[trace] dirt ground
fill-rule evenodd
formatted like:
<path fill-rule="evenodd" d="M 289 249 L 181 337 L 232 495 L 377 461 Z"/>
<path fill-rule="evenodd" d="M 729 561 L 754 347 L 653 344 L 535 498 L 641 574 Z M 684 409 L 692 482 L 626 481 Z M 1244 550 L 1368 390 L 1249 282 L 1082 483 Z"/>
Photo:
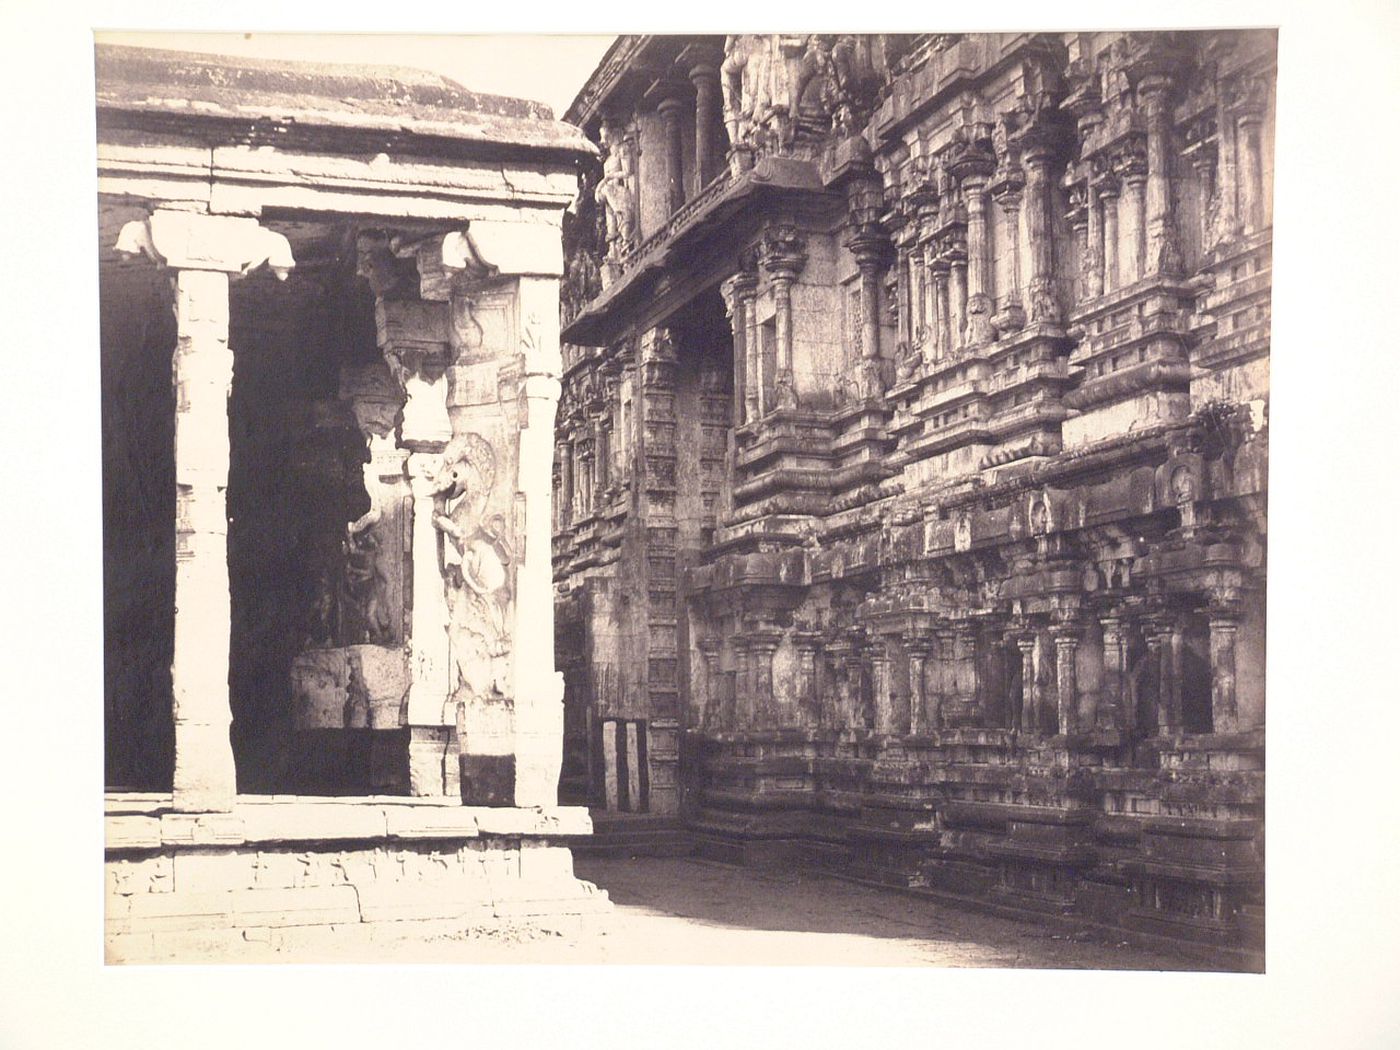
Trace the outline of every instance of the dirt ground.
<path fill-rule="evenodd" d="M 285 937 L 276 945 L 249 945 L 224 961 L 590 964 L 706 964 L 854 966 L 864 965 L 1022 968 L 1183 970 L 1208 968 L 1188 958 L 1129 946 L 1101 933 L 1051 929 L 971 912 L 929 900 L 807 872 L 766 872 L 691 858 L 642 858 L 627 859 L 577 858 L 576 874 L 607 890 L 617 907 L 596 932 L 570 937 L 520 929 L 484 934 L 465 932 L 370 944 L 341 941 L 335 948 L 299 946 L 295 937 Z"/>

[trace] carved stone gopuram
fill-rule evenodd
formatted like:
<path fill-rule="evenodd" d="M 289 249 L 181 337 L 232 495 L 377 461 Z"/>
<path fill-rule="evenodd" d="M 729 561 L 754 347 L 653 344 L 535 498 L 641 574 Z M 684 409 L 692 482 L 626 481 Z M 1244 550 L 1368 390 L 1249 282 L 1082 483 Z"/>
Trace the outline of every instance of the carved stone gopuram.
<path fill-rule="evenodd" d="M 1264 645 L 1275 50 L 1272 30 L 1143 33 L 629 36 L 617 40 L 565 116 L 607 152 L 586 174 L 606 215 L 566 228 L 563 385 L 554 461 L 557 660 L 566 677 L 565 797 L 609 809 L 671 815 L 708 855 L 757 863 L 810 864 L 901 887 L 1193 945 L 1224 967 L 1258 968 L 1263 938 Z"/>

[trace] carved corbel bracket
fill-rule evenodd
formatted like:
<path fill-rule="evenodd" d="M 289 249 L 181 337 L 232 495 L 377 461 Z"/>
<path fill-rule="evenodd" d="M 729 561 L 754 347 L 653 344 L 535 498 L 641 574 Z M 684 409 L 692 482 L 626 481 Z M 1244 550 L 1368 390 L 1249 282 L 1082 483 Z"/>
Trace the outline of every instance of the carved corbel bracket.
<path fill-rule="evenodd" d="M 223 272 L 238 276 L 246 275 L 266 265 L 279 280 L 285 280 L 295 264 L 289 242 L 285 236 L 261 226 L 256 219 L 231 216 L 216 216 L 190 212 L 157 210 L 144 220 L 133 220 L 123 225 L 114 248 L 124 255 L 144 255 L 161 265 L 171 268 Z"/>

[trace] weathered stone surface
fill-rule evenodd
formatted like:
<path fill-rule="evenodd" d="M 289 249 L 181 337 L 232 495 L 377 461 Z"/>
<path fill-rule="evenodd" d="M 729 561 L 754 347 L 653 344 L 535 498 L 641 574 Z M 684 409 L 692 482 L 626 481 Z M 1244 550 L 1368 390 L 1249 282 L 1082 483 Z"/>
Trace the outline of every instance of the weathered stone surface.
<path fill-rule="evenodd" d="M 863 877 L 987 896 L 1034 911 L 1081 908 L 1106 922 L 1135 922 L 1138 909 L 1184 936 L 1199 919 L 1225 940 L 1254 936 L 1232 917 L 1260 903 L 1255 832 L 1228 862 L 1231 890 L 1206 868 L 1213 828 L 1262 816 L 1262 783 L 1221 779 L 1260 768 L 1265 539 L 1271 138 L 1274 35 L 1246 32 L 1014 35 L 632 37 L 594 78 L 568 114 L 620 159 L 635 192 L 642 245 L 623 252 L 573 225 L 566 240 L 566 370 L 555 443 L 557 651 L 565 655 L 566 781 L 575 799 L 611 809 L 681 812 L 687 797 L 718 851 L 755 856 L 801 850 Z M 723 119 L 731 145 L 729 175 L 676 196 L 667 119 L 651 111 L 690 46 L 722 45 Z M 1154 819 L 1196 820 L 1178 852 L 1144 827 Z M 1128 823 L 1099 841 L 1092 814 Z"/>

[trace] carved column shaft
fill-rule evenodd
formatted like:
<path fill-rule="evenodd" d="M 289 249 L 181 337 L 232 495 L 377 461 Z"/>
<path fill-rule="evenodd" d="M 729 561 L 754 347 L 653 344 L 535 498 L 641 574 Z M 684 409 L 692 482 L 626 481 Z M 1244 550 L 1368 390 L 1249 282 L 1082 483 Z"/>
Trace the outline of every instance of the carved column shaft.
<path fill-rule="evenodd" d="M 1115 291 L 1122 282 L 1120 275 L 1120 238 L 1118 218 L 1119 212 L 1119 196 L 1117 183 L 1113 181 L 1105 181 L 1099 189 L 1103 221 L 1103 274 L 1102 283 L 1104 293 Z"/>
<path fill-rule="evenodd" d="M 1002 273 L 995 276 L 993 283 L 1001 296 L 996 323 L 1004 331 L 1016 330 L 1024 324 L 1024 308 L 1020 284 L 1021 242 L 1020 230 L 1022 210 L 1026 202 L 1026 195 L 1017 187 L 999 195 L 995 200 L 1002 219 L 1003 237 L 1006 248 L 1004 255 L 994 251 Z M 991 238 L 993 246 L 996 238 Z"/>
<path fill-rule="evenodd" d="M 664 154 L 668 213 L 673 214 L 685 203 L 686 196 L 683 161 L 682 119 L 685 103 L 681 98 L 671 97 L 663 100 L 658 104 L 657 111 L 662 120 L 665 138 L 665 150 Z"/>
<path fill-rule="evenodd" d="M 1155 627 L 1154 636 L 1149 643 L 1150 651 L 1154 650 L 1157 661 L 1158 686 L 1157 707 L 1158 731 L 1160 735 L 1171 735 L 1180 729 L 1181 723 L 1180 700 L 1181 645 L 1180 629 L 1173 623 L 1157 623 Z"/>
<path fill-rule="evenodd" d="M 982 176 L 968 176 L 963 179 L 962 186 L 967 213 L 967 316 L 964 346 L 977 346 L 991 341 L 990 316 L 992 309 L 991 261 L 987 214 L 989 202 L 986 177 Z"/>
<path fill-rule="evenodd" d="M 1171 181 L 1171 118 L 1169 94 L 1171 83 L 1167 77 L 1154 75 L 1142 79 L 1139 89 L 1146 115 L 1147 133 L 1146 232 L 1146 274 L 1177 273 L 1182 264 L 1173 215 Z"/>
<path fill-rule="evenodd" d="M 1240 218 L 1246 233 L 1253 233 L 1264 226 L 1263 207 L 1261 132 L 1263 116 L 1259 110 L 1249 109 L 1237 115 L 1237 122 L 1240 157 L 1239 185 L 1240 189 Z"/>
<path fill-rule="evenodd" d="M 909 725 L 908 729 L 911 734 L 919 734 L 925 732 L 930 724 L 926 707 L 925 680 L 925 663 L 928 653 L 928 643 L 921 639 L 914 639 L 908 642 L 909 660 Z"/>
<path fill-rule="evenodd" d="M 1049 174 L 1050 152 L 1048 146 L 1037 145 L 1025 153 L 1025 210 L 1030 257 L 1029 312 L 1031 321 L 1053 323 L 1059 321 L 1053 291 L 1054 253 L 1051 213 L 1052 205 Z"/>
<path fill-rule="evenodd" d="M 1037 668 L 1036 664 L 1037 642 L 1034 637 L 1023 637 L 1016 640 L 1022 661 L 1022 708 L 1020 722 L 1022 733 L 1040 733 L 1040 688 L 1037 678 Z"/>
<path fill-rule="evenodd" d="M 1139 168 L 1133 168 L 1123 177 L 1123 193 L 1119 210 L 1119 220 L 1121 241 L 1119 261 L 1119 278 L 1122 285 L 1129 285 L 1141 279 L 1144 273 L 1145 240 L 1144 231 L 1146 173 Z"/>
<path fill-rule="evenodd" d="M 875 708 L 875 732 L 882 734 L 889 734 L 893 732 L 893 709 L 891 693 L 890 660 L 882 644 L 876 644 L 871 659 Z"/>
<path fill-rule="evenodd" d="M 1086 187 L 1086 232 L 1085 271 L 1084 276 L 1086 297 L 1092 299 L 1102 295 L 1104 290 L 1104 237 L 1103 208 L 1100 200 L 1098 187 L 1090 180 Z"/>
<path fill-rule="evenodd" d="M 715 177 L 721 152 L 716 141 L 716 128 L 719 117 L 719 92 L 720 88 L 718 68 L 711 64 L 703 63 L 690 68 L 689 77 L 696 90 L 695 127 L 696 159 L 698 186 L 702 188 Z"/>
<path fill-rule="evenodd" d="M 1103 661 L 1102 702 L 1111 725 L 1127 729 L 1131 726 L 1131 716 L 1125 695 L 1126 676 L 1128 671 L 1126 664 L 1126 647 L 1122 621 L 1115 617 L 1105 617 L 1100 619 L 1103 641 Z"/>
<path fill-rule="evenodd" d="M 1212 728 L 1215 733 L 1233 733 L 1239 730 L 1236 690 L 1236 643 L 1239 619 L 1233 614 L 1217 613 L 1211 616 L 1209 623 L 1212 684 Z"/>
<path fill-rule="evenodd" d="M 1237 233 L 1240 220 L 1237 151 L 1237 128 L 1235 118 L 1227 111 L 1222 85 L 1217 84 L 1217 91 L 1220 97 L 1216 108 L 1218 144 L 1217 149 L 1218 154 L 1216 175 L 1217 183 L 1218 211 L 1215 228 L 1211 232 L 1210 243 L 1212 247 Z"/>
<path fill-rule="evenodd" d="M 232 382 L 233 355 L 228 345 L 228 273 L 192 269 L 177 271 L 176 282 L 178 342 L 173 361 L 175 386 L 176 560 L 174 651 L 172 673 L 175 730 L 174 803 L 177 809 L 199 811 L 228 809 L 236 793 L 234 759 L 229 738 L 231 719 L 228 690 L 230 623 L 226 501 L 229 449 L 227 403 Z"/>
<path fill-rule="evenodd" d="M 1078 731 L 1078 697 L 1076 667 L 1076 656 L 1079 640 L 1078 632 L 1060 632 L 1054 636 L 1056 651 L 1056 680 L 1058 699 L 1058 732 L 1062 735 L 1070 735 Z"/>
<path fill-rule="evenodd" d="M 950 255 L 950 282 L 949 286 L 950 328 L 948 339 L 950 350 L 965 346 L 966 311 L 968 290 L 966 252 L 955 248 Z"/>

